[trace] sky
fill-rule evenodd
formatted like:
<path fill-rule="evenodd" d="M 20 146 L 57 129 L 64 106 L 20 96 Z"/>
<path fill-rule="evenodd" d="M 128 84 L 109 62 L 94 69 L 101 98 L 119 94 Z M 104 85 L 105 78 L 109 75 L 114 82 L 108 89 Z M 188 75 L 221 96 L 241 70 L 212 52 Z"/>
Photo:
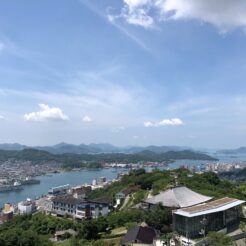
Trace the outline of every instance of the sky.
<path fill-rule="evenodd" d="M 77 144 L 84 143 L 110 143 L 118 146 L 135 145 L 174 145 L 204 148 L 233 148 L 246 145 L 246 0 L 75 0 L 42 0 L 37 1 L 27 0 L 0 1 L 0 143 L 18 143 L 29 145 L 50 145 L 62 142 Z"/>

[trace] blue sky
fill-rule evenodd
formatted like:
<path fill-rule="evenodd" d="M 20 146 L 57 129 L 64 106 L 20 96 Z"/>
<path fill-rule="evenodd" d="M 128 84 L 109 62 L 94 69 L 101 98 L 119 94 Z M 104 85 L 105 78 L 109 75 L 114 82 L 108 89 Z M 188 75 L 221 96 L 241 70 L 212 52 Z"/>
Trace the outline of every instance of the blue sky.
<path fill-rule="evenodd" d="M 177 145 L 213 148 L 229 148 L 245 145 L 246 133 L 246 30 L 246 3 L 241 0 L 218 0 L 172 0 L 55 0 L 30 1 L 9 0 L 0 2 L 0 142 L 18 142 L 30 145 L 51 145 L 62 141 L 73 143 L 107 142 L 117 145 Z"/>

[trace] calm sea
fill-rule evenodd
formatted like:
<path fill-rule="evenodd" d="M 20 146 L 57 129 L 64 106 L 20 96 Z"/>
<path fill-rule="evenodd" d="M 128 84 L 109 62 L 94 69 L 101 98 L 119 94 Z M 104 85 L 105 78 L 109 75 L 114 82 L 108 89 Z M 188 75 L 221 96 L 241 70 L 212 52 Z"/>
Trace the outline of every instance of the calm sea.
<path fill-rule="evenodd" d="M 75 171 L 58 173 L 50 175 L 37 177 L 41 182 L 40 184 L 30 185 L 24 186 L 24 189 L 19 191 L 15 191 L 0 193 L 0 208 L 4 203 L 8 202 L 16 204 L 21 201 L 25 200 L 28 198 L 34 199 L 48 193 L 49 188 L 58 186 L 66 184 L 70 184 L 71 186 L 75 186 L 87 183 L 87 184 L 91 184 L 92 180 L 96 178 L 97 180 L 101 177 L 106 177 L 108 181 L 117 177 L 117 172 L 123 172 L 119 168 L 117 171 L 112 169 L 92 169 L 94 170 L 89 170 Z"/>

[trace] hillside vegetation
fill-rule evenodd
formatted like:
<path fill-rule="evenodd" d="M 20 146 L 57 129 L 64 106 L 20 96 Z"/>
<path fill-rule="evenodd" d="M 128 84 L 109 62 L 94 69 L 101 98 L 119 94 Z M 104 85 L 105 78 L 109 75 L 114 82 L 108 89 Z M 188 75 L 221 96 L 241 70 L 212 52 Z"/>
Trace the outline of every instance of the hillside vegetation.
<path fill-rule="evenodd" d="M 20 151 L 6 150 L 0 150 L 0 161 L 15 160 L 29 161 L 40 164 L 47 162 L 55 162 L 60 163 L 64 166 L 71 167 L 100 167 L 104 163 L 110 163 L 114 162 L 119 163 L 134 163 L 150 161 L 151 162 L 162 162 L 166 161 L 182 159 L 205 160 L 215 160 L 215 159 L 205 154 L 186 150 L 182 151 L 170 151 L 163 153 L 157 153 L 150 151 L 143 151 L 138 153 L 132 154 L 114 153 L 92 154 L 53 154 L 46 151 L 39 150 L 35 149 L 25 149 Z"/>
<path fill-rule="evenodd" d="M 215 198 L 219 198 L 224 196 L 228 196 L 233 197 L 240 199 L 246 199 L 245 195 L 241 191 L 240 187 L 243 186 L 243 183 L 238 184 L 225 180 L 220 179 L 217 174 L 212 172 L 208 172 L 201 174 L 192 174 L 186 169 L 181 168 L 173 171 L 165 171 L 155 170 L 150 173 L 146 173 L 144 169 L 140 169 L 132 172 L 128 175 L 123 176 L 122 180 L 111 185 L 105 188 L 101 189 L 94 190 L 90 195 L 91 198 L 107 197 L 108 198 L 113 199 L 116 193 L 122 190 L 132 188 L 130 187 L 138 186 L 139 188 L 138 192 L 143 191 L 149 191 L 151 190 L 154 195 L 165 189 L 175 186 L 175 182 L 180 186 L 184 185 L 191 189 L 204 195 L 211 196 Z M 174 176 L 177 176 L 176 182 Z"/>

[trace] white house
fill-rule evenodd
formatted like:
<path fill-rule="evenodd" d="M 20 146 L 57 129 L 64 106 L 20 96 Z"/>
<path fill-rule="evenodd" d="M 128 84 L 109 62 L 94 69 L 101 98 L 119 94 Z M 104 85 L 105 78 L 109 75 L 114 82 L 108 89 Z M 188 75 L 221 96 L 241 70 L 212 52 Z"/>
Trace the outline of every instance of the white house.
<path fill-rule="evenodd" d="M 31 214 L 36 211 L 36 207 L 35 202 L 30 199 L 26 199 L 28 200 L 20 202 L 18 204 L 18 210 L 20 214 Z"/>

